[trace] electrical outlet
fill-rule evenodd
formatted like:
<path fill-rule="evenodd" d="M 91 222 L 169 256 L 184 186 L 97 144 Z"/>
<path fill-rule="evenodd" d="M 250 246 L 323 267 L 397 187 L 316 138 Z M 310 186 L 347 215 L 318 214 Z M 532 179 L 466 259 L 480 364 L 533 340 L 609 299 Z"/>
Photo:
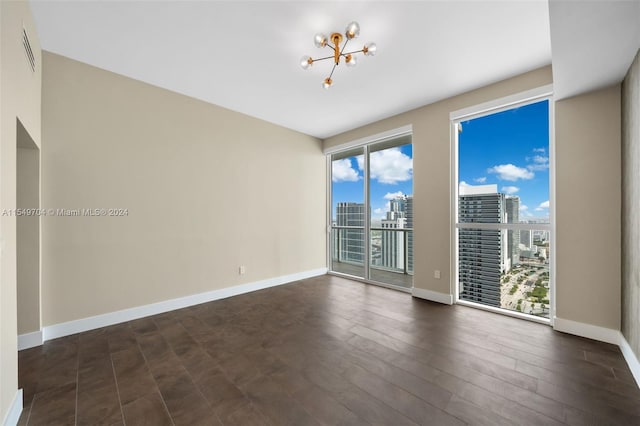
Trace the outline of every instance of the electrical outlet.
<path fill-rule="evenodd" d="M 242 266 L 239 266 L 239 273 L 240 275 L 244 275 L 246 272 L 246 267 L 244 265 L 240 265 Z"/>
<path fill-rule="evenodd" d="M 440 270 L 434 270 L 434 278 L 439 279 L 441 278 L 441 274 Z"/>

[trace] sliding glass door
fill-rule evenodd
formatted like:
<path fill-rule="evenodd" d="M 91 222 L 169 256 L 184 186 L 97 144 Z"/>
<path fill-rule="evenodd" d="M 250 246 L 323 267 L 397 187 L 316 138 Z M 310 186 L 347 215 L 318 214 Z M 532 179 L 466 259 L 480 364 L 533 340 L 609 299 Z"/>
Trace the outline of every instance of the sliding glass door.
<path fill-rule="evenodd" d="M 413 285 L 413 156 L 410 133 L 334 153 L 330 156 L 331 168 L 331 248 L 330 271 L 359 278 L 375 283 L 402 289 L 410 289 Z"/>

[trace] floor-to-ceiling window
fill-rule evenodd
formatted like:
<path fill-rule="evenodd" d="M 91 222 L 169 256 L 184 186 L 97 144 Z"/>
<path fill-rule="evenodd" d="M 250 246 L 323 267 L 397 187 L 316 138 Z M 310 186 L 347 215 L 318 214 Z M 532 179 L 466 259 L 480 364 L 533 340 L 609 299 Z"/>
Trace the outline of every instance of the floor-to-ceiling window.
<path fill-rule="evenodd" d="M 549 95 L 543 90 L 536 96 L 487 109 L 481 107 L 479 112 L 468 111 L 452 119 L 452 132 L 454 136 L 454 244 L 458 302 L 502 310 L 545 320 L 549 318 L 552 305 L 553 234 L 552 229 L 552 173 L 550 128 L 551 116 Z"/>
<path fill-rule="evenodd" d="M 329 154 L 330 170 L 330 208 L 331 212 L 330 257 L 330 271 L 360 278 L 371 282 L 408 290 L 413 286 L 413 153 L 410 133 L 406 131 L 395 135 Z"/>

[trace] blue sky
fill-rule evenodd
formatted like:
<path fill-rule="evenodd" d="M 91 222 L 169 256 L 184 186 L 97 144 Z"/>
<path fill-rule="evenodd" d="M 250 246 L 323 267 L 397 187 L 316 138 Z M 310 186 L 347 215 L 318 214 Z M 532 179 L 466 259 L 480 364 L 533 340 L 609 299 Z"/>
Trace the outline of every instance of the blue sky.
<path fill-rule="evenodd" d="M 499 192 L 520 196 L 521 202 L 520 221 L 530 218 L 548 218 L 549 196 L 549 149 L 548 100 L 470 120 L 462 123 L 463 132 L 459 134 L 458 156 L 459 160 L 459 183 L 473 185 L 497 184 Z"/>
<path fill-rule="evenodd" d="M 521 197 L 520 220 L 539 218 L 548 218 L 549 198 L 549 153 L 548 100 L 537 103 L 470 120 L 462 123 L 463 130 L 459 137 L 459 183 L 471 185 L 496 184 L 499 192 Z M 388 200 L 398 194 L 413 195 L 413 161 L 412 144 L 371 153 L 370 182 L 372 216 L 376 220 L 384 217 L 388 207 Z M 332 211 L 335 218 L 336 202 L 351 202 L 364 203 L 362 155 L 333 161 L 332 192 Z"/>

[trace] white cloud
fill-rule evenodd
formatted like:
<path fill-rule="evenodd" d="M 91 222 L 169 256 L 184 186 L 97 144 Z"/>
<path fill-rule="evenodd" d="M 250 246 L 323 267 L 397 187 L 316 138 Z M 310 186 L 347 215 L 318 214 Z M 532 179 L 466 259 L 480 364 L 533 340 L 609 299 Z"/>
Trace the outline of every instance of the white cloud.
<path fill-rule="evenodd" d="M 373 210 L 374 214 L 379 215 L 383 214 L 386 212 L 381 208 L 377 208 Z"/>
<path fill-rule="evenodd" d="M 370 154 L 370 178 L 377 179 L 379 183 L 388 184 L 396 184 L 399 182 L 407 181 L 412 178 L 413 164 L 412 158 L 401 152 L 400 148 L 392 148 L 374 152 Z M 360 159 L 358 162 L 360 168 Z"/>
<path fill-rule="evenodd" d="M 549 208 L 550 205 L 548 200 L 546 201 L 541 203 L 535 210 L 538 211 L 542 211 Z"/>
<path fill-rule="evenodd" d="M 395 199 L 401 197 L 405 196 L 404 195 L 402 191 L 396 191 L 398 192 L 391 193 L 387 193 L 383 198 L 387 200 L 390 200 Z"/>
<path fill-rule="evenodd" d="M 535 148 L 534 147 L 533 152 L 544 153 L 546 152 L 546 149 L 544 148 Z"/>
<path fill-rule="evenodd" d="M 527 206 L 523 204 L 519 207 L 520 214 L 527 217 L 533 217 L 533 215 L 532 213 L 528 211 L 528 206 Z"/>
<path fill-rule="evenodd" d="M 474 179 L 475 182 L 480 183 L 485 183 L 487 179 L 487 178 L 483 176 L 484 177 L 479 177 Z"/>
<path fill-rule="evenodd" d="M 519 187 L 513 186 L 503 186 L 501 190 L 504 193 L 511 195 L 517 193 L 520 189 Z"/>
<path fill-rule="evenodd" d="M 345 157 L 345 159 L 333 161 L 332 164 L 332 182 L 343 182 L 347 181 L 354 182 L 360 179 L 359 173 L 352 167 L 351 159 Z"/>
<path fill-rule="evenodd" d="M 488 169 L 488 172 L 497 174 L 499 179 L 503 180 L 512 181 L 517 181 L 518 179 L 522 179 L 526 180 L 531 179 L 536 175 L 528 169 L 524 168 L 518 167 L 512 164 L 504 164 L 502 165 L 498 165 Z"/>
<path fill-rule="evenodd" d="M 364 171 L 364 159 L 363 155 L 358 155 L 360 156 L 356 156 L 356 159 L 359 170 Z"/>
<path fill-rule="evenodd" d="M 549 157 L 547 156 L 537 155 L 532 158 L 527 160 L 532 160 L 534 164 L 531 164 L 527 165 L 527 169 L 531 171 L 538 171 L 545 170 L 549 168 Z"/>
<path fill-rule="evenodd" d="M 462 188 L 470 187 L 474 186 L 469 184 L 465 181 L 460 181 L 459 184 L 459 192 L 463 191 L 462 190 Z"/>

